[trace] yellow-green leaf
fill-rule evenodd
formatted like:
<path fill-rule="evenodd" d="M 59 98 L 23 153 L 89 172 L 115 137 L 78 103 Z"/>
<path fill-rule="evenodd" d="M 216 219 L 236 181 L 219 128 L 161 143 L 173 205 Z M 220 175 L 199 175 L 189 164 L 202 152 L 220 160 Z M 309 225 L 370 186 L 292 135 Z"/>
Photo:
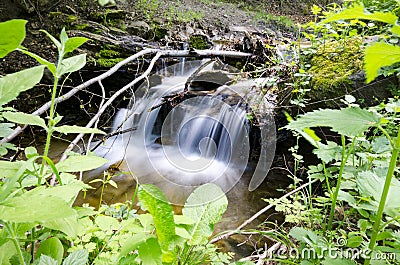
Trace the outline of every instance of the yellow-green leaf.
<path fill-rule="evenodd" d="M 365 65 L 364 66 L 366 73 L 367 79 L 367 83 L 373 81 L 378 75 L 380 67 L 389 66 L 397 62 L 400 62 L 400 47 L 393 45 L 381 42 L 375 43 L 370 46 L 366 48 L 364 61 Z"/>
<path fill-rule="evenodd" d="M 38 116 L 30 114 L 28 114 L 20 112 L 5 112 L 4 114 L 3 112 L 3 117 L 12 122 L 20 124 L 33 125 L 39 126 L 43 128 L 47 129 L 44 119 L 43 119 Z"/>
<path fill-rule="evenodd" d="M 63 126 L 55 127 L 54 128 L 55 131 L 65 134 L 74 133 L 78 133 L 89 134 L 93 133 L 97 134 L 101 134 L 105 135 L 106 133 L 98 129 L 92 128 L 83 127 L 72 125 L 74 126 L 64 125 Z"/>
<path fill-rule="evenodd" d="M 12 20 L 0 23 L 0 58 L 4 57 L 9 53 L 17 49 L 24 39 L 25 37 L 25 28 L 26 20 Z"/>
<path fill-rule="evenodd" d="M 4 77 L 0 78 L 0 106 L 6 104 L 12 100 L 16 99 L 20 92 L 26 91 L 31 88 L 38 83 L 39 83 L 43 76 L 44 66 L 38 66 L 24 70 L 4 76 Z"/>
<path fill-rule="evenodd" d="M 370 13 L 366 10 L 365 10 L 363 5 L 354 5 L 353 7 L 347 8 L 340 12 L 336 14 L 334 14 L 321 21 L 321 23 L 327 23 L 340 20 L 358 19 L 362 19 L 378 21 L 390 24 L 395 25 L 398 18 L 396 15 L 390 12 L 378 12 Z"/>
<path fill-rule="evenodd" d="M 83 156 L 79 155 L 77 156 L 71 156 L 69 157 L 65 160 L 56 164 L 56 167 L 59 172 L 74 172 L 85 171 L 95 169 L 103 165 L 109 161 L 107 159 L 95 156 Z"/>

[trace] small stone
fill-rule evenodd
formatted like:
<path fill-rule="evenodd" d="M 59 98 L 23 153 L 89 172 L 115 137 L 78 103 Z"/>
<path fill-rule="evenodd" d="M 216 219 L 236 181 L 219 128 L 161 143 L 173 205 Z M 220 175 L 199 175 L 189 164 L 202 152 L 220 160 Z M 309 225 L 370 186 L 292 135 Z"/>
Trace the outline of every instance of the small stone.
<path fill-rule="evenodd" d="M 151 27 L 145 22 L 143 21 L 130 21 L 132 22 L 127 22 L 126 26 L 126 30 L 129 34 L 141 37 L 145 39 L 148 39 L 152 37 Z"/>

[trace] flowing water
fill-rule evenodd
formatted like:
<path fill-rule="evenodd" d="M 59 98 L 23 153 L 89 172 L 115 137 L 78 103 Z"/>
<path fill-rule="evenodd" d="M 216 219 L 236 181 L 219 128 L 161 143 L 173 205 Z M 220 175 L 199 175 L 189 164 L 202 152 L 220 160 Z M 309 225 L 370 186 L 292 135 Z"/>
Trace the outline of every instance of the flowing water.
<path fill-rule="evenodd" d="M 274 156 L 275 141 L 275 128 L 270 119 L 261 119 L 260 126 L 265 128 L 256 136 L 263 138 L 255 141 L 263 147 L 253 145 L 251 129 L 249 113 L 257 117 L 257 112 L 251 112 L 250 107 L 257 98 L 237 96 L 246 94 L 248 89 L 257 86 L 253 81 L 234 82 L 228 87 L 223 80 L 227 76 L 235 80 L 234 70 L 216 62 L 205 60 L 201 61 L 188 61 L 165 69 L 154 75 L 136 91 L 129 109 L 120 109 L 113 122 L 113 130 L 124 130 L 135 128 L 132 132 L 122 134 L 109 138 L 106 142 L 94 151 L 99 155 L 105 157 L 111 161 L 106 165 L 85 175 L 86 182 L 100 175 L 104 170 L 117 163 L 120 171 L 129 171 L 131 174 L 120 174 L 113 178 L 118 184 L 119 188 L 106 190 L 103 199 L 109 203 L 121 201 L 131 200 L 137 183 L 153 183 L 163 190 L 170 202 L 179 207 L 183 204 L 190 193 L 200 185 L 211 182 L 217 184 L 228 196 L 229 205 L 223 221 L 219 226 L 219 230 L 234 229 L 266 204 L 260 199 L 270 195 L 265 189 L 275 190 L 277 186 L 265 188 L 271 183 L 260 178 L 262 172 L 267 173 Z M 209 80 L 194 79 L 192 77 L 211 72 L 219 73 Z M 253 152 L 258 152 L 259 161 L 249 163 Z M 183 93 L 186 83 L 192 79 L 189 93 Z M 100 190 L 89 195 L 88 200 L 98 197 Z M 253 185 L 252 190 L 261 185 L 256 191 L 249 191 L 249 186 Z M 258 105 L 260 113 L 266 110 Z M 170 99 L 166 104 L 162 98 Z M 269 133 L 271 137 L 264 137 Z"/>

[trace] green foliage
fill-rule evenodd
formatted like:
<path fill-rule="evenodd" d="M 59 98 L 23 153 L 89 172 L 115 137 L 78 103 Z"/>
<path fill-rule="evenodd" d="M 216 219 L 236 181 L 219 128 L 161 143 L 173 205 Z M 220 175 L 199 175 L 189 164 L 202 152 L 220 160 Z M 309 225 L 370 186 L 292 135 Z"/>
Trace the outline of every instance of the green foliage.
<path fill-rule="evenodd" d="M 3 117 L 12 122 L 20 124 L 25 124 L 30 125 L 39 126 L 47 130 L 48 129 L 46 125 L 45 120 L 37 116 L 29 114 L 18 112 L 3 112 Z"/>
<path fill-rule="evenodd" d="M 397 20 L 397 16 L 395 14 L 388 12 L 376 12 L 372 13 L 366 12 L 363 5 L 354 4 L 352 7 L 344 9 L 342 12 L 328 16 L 326 16 L 328 17 L 321 22 L 326 23 L 328 23 L 333 21 L 351 19 L 362 19 L 378 21 L 391 24 L 395 24 Z"/>
<path fill-rule="evenodd" d="M 9 53 L 17 49 L 21 44 L 25 37 L 25 25 L 27 21 L 23 20 L 11 20 L 4 22 L 0 23 L 0 36 L 2 36 L 2 42 L 0 45 L 0 58 L 4 57 Z"/>
<path fill-rule="evenodd" d="M 392 65 L 400 61 L 400 50 L 398 47 L 384 43 L 374 43 L 370 46 L 366 48 L 365 55 L 365 69 L 367 77 L 367 83 L 373 81 L 378 75 L 378 70 L 383 67 Z M 397 24 L 398 16 L 390 11 L 383 12 L 377 11 L 371 13 L 365 9 L 363 5 L 356 4 L 338 13 L 326 17 L 321 23 L 327 23 L 339 20 L 362 19 L 387 23 L 390 27 L 391 32 L 396 35 L 400 35 L 400 26 Z"/>
<path fill-rule="evenodd" d="M 175 226 L 172 207 L 165 196 L 156 186 L 144 184 L 140 186 L 138 193 L 138 200 L 142 203 L 145 210 L 148 210 L 153 217 L 154 225 L 157 231 L 158 241 L 164 253 L 163 256 L 163 261 L 170 262 L 173 257 L 171 251 L 171 246 L 175 239 Z M 150 244 L 151 242 L 145 243 Z"/>
<path fill-rule="evenodd" d="M 302 257 L 303 262 L 322 262 L 322 264 L 332 264 L 332 258 L 321 250 L 332 248 L 343 253 L 356 248 L 359 252 L 372 254 L 366 256 L 364 264 L 368 264 L 376 253 L 381 253 L 380 245 L 390 245 L 386 252 L 396 253 L 395 248 L 399 246 L 393 232 L 400 228 L 397 221 L 400 216 L 399 200 L 397 195 L 400 191 L 400 183 L 396 177 L 395 169 L 400 145 L 400 128 L 397 123 L 398 116 L 397 101 L 392 101 L 369 109 L 362 109 L 352 103 L 350 107 L 337 110 L 324 109 L 307 113 L 290 122 L 287 128 L 303 134 L 305 129 L 310 130 L 310 127 L 328 127 L 332 130 L 342 135 L 342 145 L 340 146 L 333 142 L 321 143 L 322 139 L 307 138 L 316 148 L 313 152 L 322 160 L 322 164 L 311 166 L 308 172 L 310 179 L 317 179 L 326 185 L 327 192 L 325 196 L 306 197 L 296 193 L 287 201 L 269 200 L 275 205 L 277 210 L 285 213 L 287 222 L 301 223 L 301 227 L 292 228 L 289 235 L 298 241 L 300 251 L 305 246 L 318 256 Z M 357 264 L 363 260 L 361 256 L 356 256 L 354 260 L 342 259 L 340 264 Z M 330 212 L 327 220 L 320 218 L 326 215 L 322 214 L 330 203 Z M 306 202 L 299 207 L 302 211 L 295 211 L 290 204 L 294 205 L 299 202 Z M 393 256 L 387 256 L 387 262 L 393 262 Z M 330 232 L 334 226 L 340 234 Z M 336 188 L 330 189 L 331 182 L 336 183 Z M 354 98 L 346 97 L 349 102 L 354 102 Z M 343 220 L 337 215 L 341 213 L 345 216 Z M 367 136 L 370 131 L 374 131 L 373 136 Z M 344 241 L 339 238 L 344 237 L 345 244 L 337 243 Z M 387 227 L 387 223 L 391 223 L 392 227 Z"/>
<path fill-rule="evenodd" d="M 95 169 L 105 164 L 108 160 L 105 159 L 101 157 L 93 156 L 87 156 L 75 155 L 67 158 L 67 159 L 56 164 L 57 170 L 60 172 L 73 172 L 86 171 L 90 170 Z"/>
<path fill-rule="evenodd" d="M 400 61 L 400 47 L 392 45 L 387 43 L 383 43 L 379 42 L 367 47 L 365 54 L 365 69 L 367 77 L 367 83 L 373 81 L 379 74 L 379 69 L 386 66 L 390 66 Z"/>
<path fill-rule="evenodd" d="M 41 258 L 42 254 L 53 259 L 56 261 L 56 264 L 61 264 L 63 258 L 64 252 L 64 248 L 61 242 L 58 238 L 54 237 L 52 237 L 48 239 L 43 241 L 42 242 L 35 255 L 36 259 Z M 41 263 L 40 261 L 39 264 Z"/>
<path fill-rule="evenodd" d="M 20 93 L 27 90 L 31 89 L 35 85 L 39 83 L 43 76 L 44 66 L 39 66 L 31 68 L 22 71 L 7 75 L 1 78 L 0 79 L 0 104 L 1 106 L 17 98 Z"/>
<path fill-rule="evenodd" d="M 381 121 L 381 116 L 376 113 L 365 110 L 358 107 L 351 108 L 347 108 L 339 110 L 333 110 L 329 109 L 319 110 L 307 113 L 301 116 L 295 121 L 291 122 L 285 127 L 292 130 L 296 130 L 300 132 L 309 127 L 315 127 L 319 126 L 326 127 L 330 127 L 334 131 L 346 136 L 357 136 L 363 133 L 370 127 L 379 125 Z"/>
<path fill-rule="evenodd" d="M 313 88 L 308 94 L 312 98 L 315 100 L 321 100 L 328 95 L 332 97 L 339 96 L 343 96 L 349 88 L 344 85 L 350 83 L 349 78 L 352 74 L 356 73 L 362 70 L 363 62 L 362 63 L 363 49 L 361 46 L 362 40 L 358 37 L 353 37 L 348 39 L 327 41 L 323 44 L 310 56 L 308 73 L 312 76 L 311 84 Z"/>
<path fill-rule="evenodd" d="M 222 215 L 226 210 L 228 202 L 223 192 L 219 187 L 212 184 L 205 184 L 194 191 L 189 197 L 182 211 L 183 215 L 193 220 L 194 223 L 189 231 L 190 236 L 188 239 L 188 244 L 193 245 L 205 244 L 212 233 L 214 224 L 219 221 Z"/>

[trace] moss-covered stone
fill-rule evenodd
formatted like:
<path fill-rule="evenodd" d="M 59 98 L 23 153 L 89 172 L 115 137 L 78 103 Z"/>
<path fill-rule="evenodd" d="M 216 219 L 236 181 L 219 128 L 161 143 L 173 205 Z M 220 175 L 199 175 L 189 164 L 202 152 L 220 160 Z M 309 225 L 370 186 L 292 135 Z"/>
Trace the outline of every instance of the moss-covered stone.
<path fill-rule="evenodd" d="M 155 25 L 157 26 L 153 26 L 153 30 L 155 38 L 155 40 L 159 40 L 163 39 L 168 33 L 168 30 L 165 28 L 159 27 L 161 26 Z"/>
<path fill-rule="evenodd" d="M 118 47 L 113 45 L 104 45 L 101 50 L 95 54 L 96 63 L 101 67 L 108 68 L 109 68 L 120 62 L 126 58 L 121 57 L 121 54 Z"/>
<path fill-rule="evenodd" d="M 96 60 L 97 64 L 101 67 L 107 68 L 111 68 L 112 67 L 123 60 L 125 59 L 123 58 L 100 58 Z"/>
<path fill-rule="evenodd" d="M 336 41 L 332 41 L 320 46 L 317 52 L 312 57 L 310 61 L 311 67 L 308 72 L 308 73 L 312 75 L 312 80 L 311 82 L 312 88 L 309 95 L 313 101 L 333 98 L 350 93 L 353 88 L 351 84 L 350 76 L 362 70 L 363 59 L 363 52 L 362 39 L 358 37 Z"/>
<path fill-rule="evenodd" d="M 209 44 L 207 40 L 207 37 L 202 35 L 191 35 L 189 41 L 189 46 L 192 48 L 201 50 L 206 49 L 208 49 L 210 45 Z"/>

